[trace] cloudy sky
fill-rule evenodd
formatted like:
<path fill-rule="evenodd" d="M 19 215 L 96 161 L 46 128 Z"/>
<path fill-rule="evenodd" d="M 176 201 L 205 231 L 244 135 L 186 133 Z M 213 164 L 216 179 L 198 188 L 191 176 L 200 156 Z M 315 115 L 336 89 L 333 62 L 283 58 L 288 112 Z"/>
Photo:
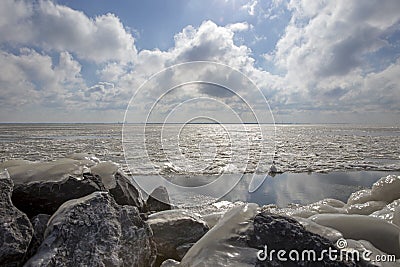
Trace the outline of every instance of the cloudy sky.
<path fill-rule="evenodd" d="M 268 1 L 254 0 L 184 0 L 158 1 L 92 0 L 23 1 L 1 0 L 0 5 L 0 122 L 111 122 L 122 121 L 129 101 L 141 85 L 154 74 L 175 64 L 193 61 L 212 61 L 225 64 L 241 72 L 254 82 L 268 101 L 277 122 L 315 122 L 400 123 L 400 0 L 349 1 L 279 0 Z M 149 90 L 145 93 L 153 100 L 160 92 Z M 209 96 L 216 95 L 212 88 L 207 88 Z M 251 92 L 247 92 L 247 98 L 257 98 Z"/>

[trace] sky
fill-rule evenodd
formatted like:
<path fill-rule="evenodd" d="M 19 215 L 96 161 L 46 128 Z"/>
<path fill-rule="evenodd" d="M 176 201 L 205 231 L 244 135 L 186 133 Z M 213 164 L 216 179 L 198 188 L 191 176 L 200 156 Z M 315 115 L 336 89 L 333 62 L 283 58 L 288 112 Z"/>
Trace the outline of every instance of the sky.
<path fill-rule="evenodd" d="M 1 0 L 0 5 L 0 122 L 123 122 L 125 114 L 135 114 L 138 120 L 144 119 L 156 101 L 158 116 L 155 120 L 163 120 L 165 114 L 180 113 L 182 120 L 194 111 L 200 116 L 203 110 L 205 114 L 222 106 L 229 112 L 245 113 L 244 101 L 256 110 L 270 108 L 275 122 L 306 123 L 377 123 L 400 125 L 400 0 L 351 1 L 347 0 L 328 1 L 302 0 L 207 0 L 203 1 L 185 0 L 154 1 L 56 0 L 17 1 Z M 157 102 L 167 89 L 188 80 L 215 81 L 227 84 L 225 88 L 208 83 L 184 86 L 161 101 Z M 195 71 L 173 66 L 194 61 L 211 62 Z M 233 83 L 239 88 L 228 95 L 226 88 Z M 165 68 L 174 73 L 166 76 Z M 190 98 L 200 99 L 196 105 Z M 232 76 L 223 75 L 231 69 Z M 212 71 L 215 66 L 214 62 L 221 66 Z M 176 112 L 178 106 L 183 108 Z"/>

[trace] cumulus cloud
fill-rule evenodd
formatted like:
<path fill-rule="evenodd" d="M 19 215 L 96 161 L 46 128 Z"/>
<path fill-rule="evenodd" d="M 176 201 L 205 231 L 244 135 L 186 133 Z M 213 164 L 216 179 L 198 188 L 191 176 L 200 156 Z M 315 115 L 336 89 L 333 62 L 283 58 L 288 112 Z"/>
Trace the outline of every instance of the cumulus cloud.
<path fill-rule="evenodd" d="M 133 37 L 123 26 L 118 17 L 112 14 L 106 14 L 93 18 L 89 18 L 82 12 L 74 10 L 68 7 L 56 4 L 48 0 L 41 0 L 32 2 L 5 0 L 0 2 L 0 34 L 2 37 L 0 42 L 12 45 L 35 45 L 43 48 L 49 51 L 68 51 L 75 54 L 80 58 L 96 62 L 102 62 L 113 60 L 125 62 L 134 60 L 136 54 L 136 50 Z"/>
<path fill-rule="evenodd" d="M 303 104 L 310 100 L 309 106 L 323 109 L 330 100 L 335 101 L 334 105 L 338 110 L 352 104 L 353 109 L 365 104 L 364 100 L 370 103 L 374 102 L 375 108 L 386 109 L 387 105 L 377 105 L 381 95 L 391 95 L 397 97 L 398 93 L 393 95 L 394 82 L 398 84 L 399 80 L 393 76 L 386 79 L 382 78 L 379 86 L 371 86 L 370 80 L 377 76 L 387 76 L 391 69 L 396 68 L 399 62 L 395 59 L 382 67 L 381 62 L 373 62 L 373 55 L 382 49 L 391 45 L 387 40 L 399 26 L 400 16 L 400 5 L 398 1 L 361 1 L 321 1 L 293 0 L 288 3 L 288 7 L 292 14 L 291 21 L 285 29 L 285 33 L 277 43 L 275 52 L 265 56 L 277 65 L 284 74 L 284 81 L 288 96 L 282 104 L 288 104 L 292 101 L 299 102 Z M 374 70 L 379 66 L 380 70 Z"/>
<path fill-rule="evenodd" d="M 153 49 L 137 51 L 134 37 L 114 14 L 106 14 L 91 18 L 83 13 L 47 0 L 41 0 L 33 2 L 4 0 L 0 2 L 0 42 L 2 50 L 0 54 L 0 80 L 1 90 L 0 101 L 3 107 L 21 106 L 30 104 L 66 106 L 70 108 L 93 109 L 124 109 L 135 91 L 151 76 L 165 68 L 180 63 L 194 61 L 213 61 L 226 64 L 242 72 L 254 81 L 268 99 L 273 109 L 280 114 L 293 114 L 328 112 L 398 111 L 400 61 L 398 57 L 386 57 L 384 61 L 375 61 L 381 51 L 393 46 L 391 39 L 398 33 L 400 15 L 400 5 L 397 0 L 379 1 L 314 1 L 308 0 L 272 1 L 269 8 L 263 10 L 259 1 L 253 0 L 241 7 L 250 14 L 265 19 L 276 15 L 272 10 L 285 8 L 291 18 L 273 52 L 265 51 L 264 57 L 275 72 L 271 73 L 256 64 L 256 58 L 249 46 L 235 39 L 242 31 L 250 31 L 258 25 L 245 22 L 232 23 L 224 26 L 208 20 L 197 27 L 188 25 L 175 35 L 173 46 L 166 50 Z M 167 86 L 176 81 L 177 76 L 167 75 L 161 84 L 156 84 L 146 92 L 149 100 L 158 97 L 160 86 Z M 196 70 L 199 79 L 207 75 L 216 81 L 223 80 L 223 74 L 207 70 Z M 83 79 L 81 71 L 87 60 L 95 70 L 90 81 Z M 226 97 L 226 92 L 216 92 L 217 88 L 208 87 L 198 93 L 216 97 Z M 242 87 L 241 94 L 249 99 L 253 96 Z"/>
<path fill-rule="evenodd" d="M 49 106 L 55 105 L 60 107 L 65 105 L 64 98 L 67 93 L 77 87 L 83 86 L 84 82 L 80 74 L 81 66 L 68 52 L 60 52 L 58 59 L 58 64 L 55 64 L 50 56 L 40 54 L 33 49 L 23 48 L 16 54 L 0 52 L 0 73 L 1 95 L 0 101 L 2 108 L 12 108 L 25 105 L 38 104 Z"/>

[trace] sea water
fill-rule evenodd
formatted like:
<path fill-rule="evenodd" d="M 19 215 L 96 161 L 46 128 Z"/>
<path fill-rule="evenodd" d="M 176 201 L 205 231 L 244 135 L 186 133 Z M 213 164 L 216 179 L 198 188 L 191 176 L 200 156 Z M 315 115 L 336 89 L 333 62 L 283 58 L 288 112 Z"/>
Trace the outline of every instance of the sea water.
<path fill-rule="evenodd" d="M 175 125 L 153 125 L 115 124 L 0 124 L 0 160 L 19 159 L 34 161 L 47 161 L 62 158 L 72 153 L 91 153 L 102 161 L 112 161 L 117 163 L 130 175 L 139 179 L 154 176 L 159 176 L 178 185 L 190 187 L 199 186 L 212 182 L 222 174 L 231 175 L 243 174 L 236 186 L 222 198 L 233 202 L 238 200 L 266 204 L 273 203 L 283 206 L 289 203 L 307 204 L 328 197 L 345 200 L 353 192 L 370 185 L 381 177 L 392 173 L 399 174 L 400 168 L 400 127 L 390 126 L 337 124 L 301 125 L 223 125 L 207 124 Z M 254 174 L 265 177 L 264 183 L 254 193 L 249 193 L 248 189 Z M 272 163 L 278 173 L 269 173 Z M 172 191 L 172 197 L 180 198 L 185 196 L 174 196 Z M 126 133 L 122 139 L 123 127 Z M 272 139 L 274 144 L 273 149 L 270 144 Z M 264 142 L 269 142 L 267 146 L 263 146 Z"/>

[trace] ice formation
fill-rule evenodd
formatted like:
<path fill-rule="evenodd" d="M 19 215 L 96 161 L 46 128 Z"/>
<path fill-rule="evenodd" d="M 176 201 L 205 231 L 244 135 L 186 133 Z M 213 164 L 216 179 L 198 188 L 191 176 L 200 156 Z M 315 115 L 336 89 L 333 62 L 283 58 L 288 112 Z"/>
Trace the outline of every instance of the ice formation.
<path fill-rule="evenodd" d="M 235 207 L 228 211 L 219 221 L 215 226 L 211 229 L 197 242 L 193 246 L 184 257 L 181 262 L 181 266 L 254 266 L 255 262 L 255 256 L 258 250 L 248 247 L 231 244 L 233 240 L 239 240 L 240 235 L 246 232 L 252 224 L 251 220 L 255 215 L 259 206 L 251 203 Z"/>

